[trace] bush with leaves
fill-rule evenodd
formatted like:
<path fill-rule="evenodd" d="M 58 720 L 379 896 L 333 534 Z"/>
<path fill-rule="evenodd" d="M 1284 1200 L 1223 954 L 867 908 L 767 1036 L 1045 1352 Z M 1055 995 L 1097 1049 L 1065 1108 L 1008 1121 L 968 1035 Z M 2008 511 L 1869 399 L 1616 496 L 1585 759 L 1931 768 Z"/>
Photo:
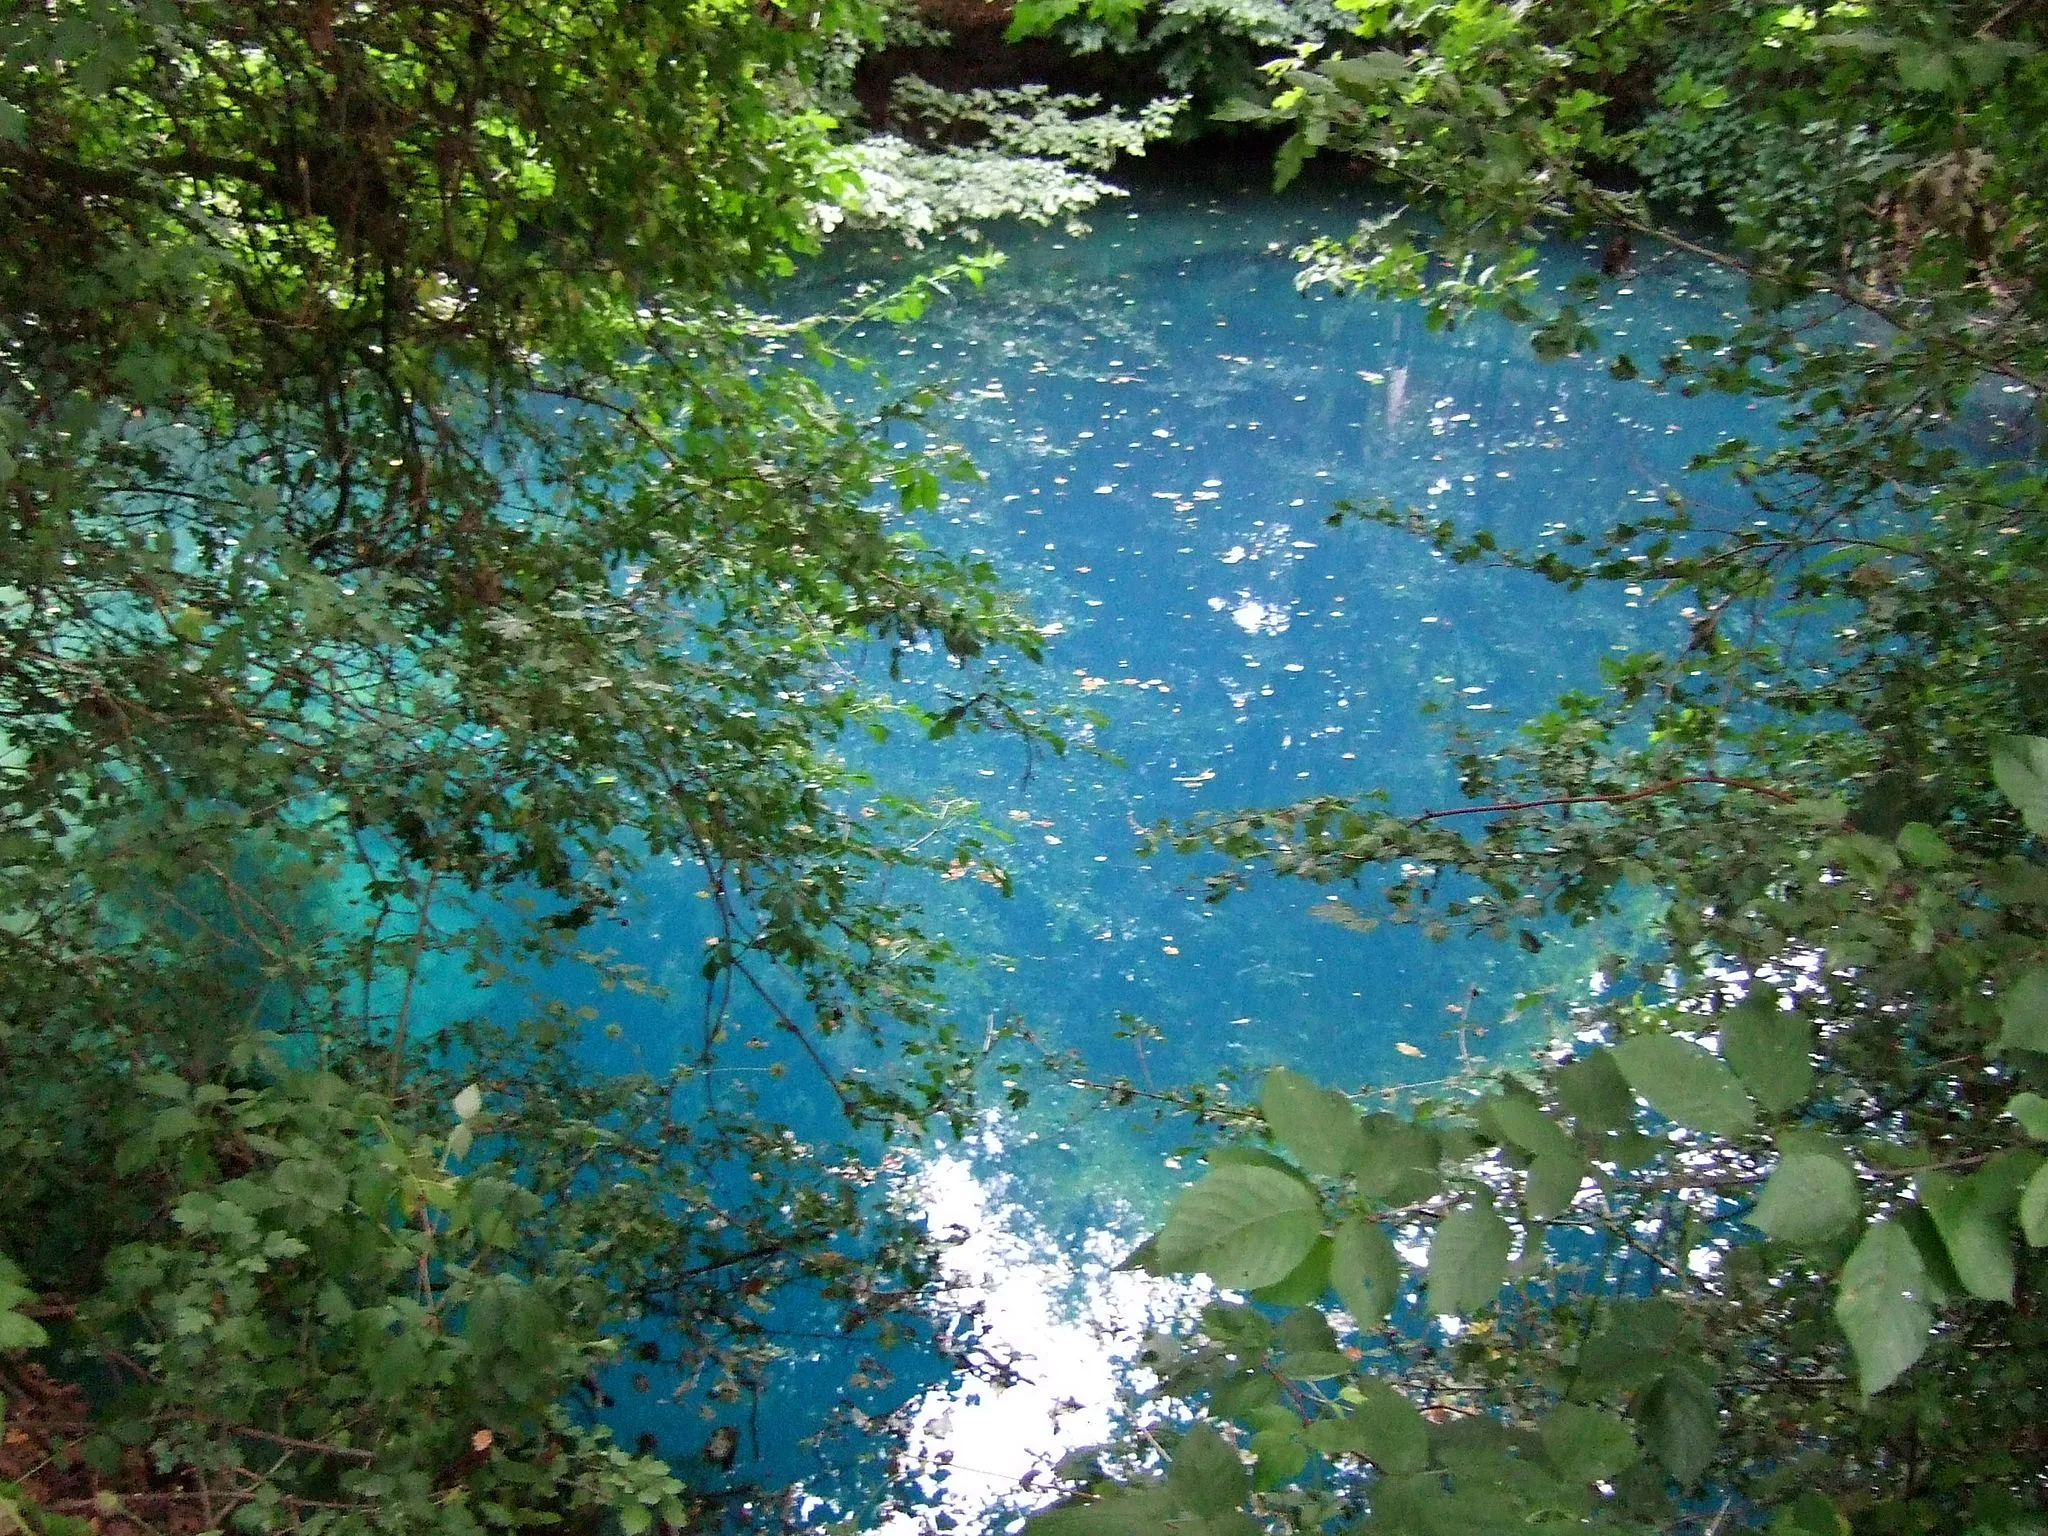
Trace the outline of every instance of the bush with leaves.
<path fill-rule="evenodd" d="M 1784 421 L 1775 444 L 1728 442 L 1694 466 L 1710 487 L 1608 529 L 1569 529 L 1528 549 L 1364 497 L 1332 518 L 1421 535 L 1455 561 L 1493 561 L 1569 587 L 1625 581 L 1669 606 L 1670 644 L 1621 659 L 1506 739 L 1458 733 L 1452 747 L 1467 802 L 1420 810 L 1342 796 L 1160 828 L 1160 842 L 1230 861 L 1211 889 L 1222 900 L 1256 868 L 1320 884 L 1378 885 L 1362 914 L 1537 943 L 1531 912 L 1589 920 L 1652 892 L 1657 920 L 1603 967 L 1604 994 L 1557 1023 L 1558 1050 L 1465 1091 L 1362 1115 L 1350 1097 L 1278 1072 L 1241 1120 L 1272 1140 L 1229 1139 L 1133 1262 L 1249 1292 L 1157 1352 L 1163 1392 L 1207 1416 L 1177 1444 L 1112 1467 L 1041 1524 L 1066 1536 L 1146 1528 L 1310 1530 L 1338 1517 L 1401 1533 L 1589 1525 L 1630 1530 L 2039 1531 L 2048 1512 L 2040 1415 L 2048 1366 L 2040 1251 L 2048 1237 L 2048 513 L 2037 431 L 2048 352 L 2038 238 L 2048 87 L 2038 19 L 2013 6 L 1714 9 L 1686 5 L 1359 5 L 1354 38 L 1273 63 L 1267 90 L 1228 115 L 1289 128 L 1280 179 L 1326 148 L 1369 165 L 1417 209 L 1311 251 L 1313 274 L 1427 301 L 1440 325 L 1487 306 L 1530 324 L 1545 356 L 1608 348 L 1581 305 L 1627 280 L 1586 272 L 1560 304 L 1534 283 L 1534 248 L 1554 232 L 1633 235 L 1637 264 L 1675 249 L 1749 276 L 1748 313 L 1648 364 L 1616 352 L 1612 371 L 1654 390 L 1749 394 Z M 1869 238 L 1833 239 L 1786 196 L 1773 144 L 1882 145 L 1845 190 Z M 1668 154 L 1677 111 L 1750 148 L 1715 168 L 1719 227 L 1675 229 L 1664 214 L 1702 191 Z M 1219 1453 L 1228 1424 L 1254 1467 Z"/>
<path fill-rule="evenodd" d="M 54 0 L 0 17 L 0 1038 L 0 1344 L 105 1388 L 82 1454 L 133 1518 L 176 1527 L 432 1530 L 682 1522 L 693 1496 L 667 1468 L 588 1427 L 599 1377 L 629 1336 L 719 1412 L 740 1411 L 778 1351 L 762 1320 L 785 1290 L 840 1298 L 886 1340 L 924 1273 L 916 1236 L 864 1193 L 878 1134 L 956 1108 L 972 1062 L 933 1007 L 945 948 L 878 892 L 877 874 L 974 857 L 972 829 L 934 840 L 925 809 L 863 785 L 833 748 L 841 732 L 1034 726 L 1013 708 L 1002 653 L 1036 655 L 1037 638 L 980 566 L 934 552 L 913 528 L 965 464 L 943 449 L 892 451 L 885 433 L 923 402 L 860 421 L 777 354 L 825 343 L 819 326 L 769 324 L 736 301 L 737 285 L 789 270 L 830 190 L 827 120 L 811 106 L 830 37 L 868 25 L 857 11 L 694 0 L 265 6 L 229 0 Z M 585 1047 L 597 1015 L 527 1007 L 515 983 L 541 965 L 587 963 L 628 996 L 652 984 L 609 958 L 603 930 L 637 869 L 694 865 L 713 899 L 682 984 L 705 989 L 700 1031 L 664 1070 L 605 1076 Z M 742 1014 L 786 1038 L 838 1128 L 804 1138 L 720 1070 Z M 938 653 L 929 711 L 863 681 L 859 649 Z M 477 1019 L 427 1015 L 430 985 L 467 974 Z M 25 1402 L 28 1379 L 0 1360 L 0 1392 Z"/>

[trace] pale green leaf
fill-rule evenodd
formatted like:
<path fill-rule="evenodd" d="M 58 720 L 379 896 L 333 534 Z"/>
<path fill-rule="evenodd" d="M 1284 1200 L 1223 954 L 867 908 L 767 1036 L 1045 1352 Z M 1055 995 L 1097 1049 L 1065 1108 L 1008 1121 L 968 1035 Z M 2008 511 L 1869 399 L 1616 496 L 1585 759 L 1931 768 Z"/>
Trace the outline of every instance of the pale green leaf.
<path fill-rule="evenodd" d="M 1161 1232 L 1155 1238 L 1152 1260 L 1163 1272 L 1204 1272 L 1226 1287 L 1255 1288 L 1284 1280 L 1309 1254 L 1321 1232 L 1321 1209 L 1314 1190 L 1297 1176 L 1260 1166 L 1228 1165 L 1217 1168 L 1178 1197 Z"/>
<path fill-rule="evenodd" d="M 2048 1099 L 2030 1091 L 2017 1095 L 2007 1103 L 2005 1112 L 2018 1122 L 2027 1135 L 2037 1140 L 2048 1141 Z"/>
<path fill-rule="evenodd" d="M 1838 1157 L 1811 1152 L 1787 1152 L 1773 1170 L 1747 1220 L 1774 1239 L 1800 1247 L 1828 1241 L 1851 1229 L 1861 1216 L 1861 1197 L 1854 1171 Z"/>
<path fill-rule="evenodd" d="M 2048 1246 L 2048 1165 L 2035 1172 L 2022 1192 L 2018 1208 L 2019 1227 L 2031 1247 Z"/>
<path fill-rule="evenodd" d="M 1999 1050 L 2024 1050 L 2048 1053 L 2048 966 L 2038 966 L 2019 977 L 2006 991 L 2000 1003 L 1999 1012 L 2003 1027 L 1998 1043 Z"/>
<path fill-rule="evenodd" d="M 1683 1486 L 1693 1486 L 1711 1464 L 1719 1441 L 1719 1411 L 1713 1389 L 1690 1369 L 1676 1365 L 1661 1376 L 1634 1406 L 1648 1452 Z"/>
<path fill-rule="evenodd" d="M 1235 1449 L 1210 1425 L 1198 1422 L 1183 1437 L 1173 1453 L 1166 1479 L 1166 1490 L 1180 1511 L 1199 1516 L 1219 1515 L 1240 1508 L 1251 1493 L 1251 1476 Z"/>
<path fill-rule="evenodd" d="M 1859 1384 L 1866 1396 L 1881 1392 L 1916 1362 L 1926 1349 L 1933 1315 L 1926 1301 L 1928 1276 L 1912 1237 L 1895 1221 L 1880 1221 L 1868 1230 L 1845 1265 L 1835 1303 L 1835 1315 L 1855 1354 Z"/>
<path fill-rule="evenodd" d="M 1615 1062 L 1633 1089 L 1669 1120 L 1687 1128 L 1727 1136 L 1739 1136 L 1755 1128 L 1754 1108 L 1735 1077 L 1720 1059 L 1698 1046 L 1665 1034 L 1636 1037 L 1614 1048 Z"/>
<path fill-rule="evenodd" d="M 1782 1115 L 1809 1098 L 1813 1088 L 1815 1032 L 1812 1024 L 1796 1012 L 1779 1008 L 1775 991 L 1760 988 L 1719 1022 L 1725 1060 L 1746 1088 L 1766 1111 Z"/>
<path fill-rule="evenodd" d="M 1430 1313 L 1464 1316 L 1493 1304 L 1505 1282 L 1512 1235 L 1510 1225 L 1487 1205 L 1461 1207 L 1441 1220 L 1430 1247 L 1425 1297 Z"/>
<path fill-rule="evenodd" d="M 1993 749 L 1991 760 L 1992 774 L 1998 788 L 2021 813 L 2028 828 L 2038 836 L 2048 836 L 2048 739 L 2032 736 L 2008 738 Z"/>
<path fill-rule="evenodd" d="M 1341 1223 L 1333 1237 L 1330 1275 L 1333 1288 L 1361 1331 L 1376 1329 L 1386 1321 L 1397 1301 L 1404 1268 L 1394 1245 L 1376 1223 L 1356 1218 Z"/>
<path fill-rule="evenodd" d="M 1276 1068 L 1266 1075 L 1260 1093 L 1260 1108 L 1270 1130 L 1285 1149 L 1309 1172 L 1334 1178 L 1351 1172 L 1363 1152 L 1365 1143 L 1362 1118 L 1347 1097 L 1286 1068 Z"/>
<path fill-rule="evenodd" d="M 1602 1409 L 1567 1403 L 1552 1408 L 1543 1418 L 1538 1427 L 1546 1461 L 1558 1476 L 1577 1485 L 1609 1479 L 1639 1459 L 1641 1453 L 1627 1424 L 1617 1416 Z"/>
<path fill-rule="evenodd" d="M 1959 1280 L 1973 1297 L 2011 1303 L 2016 1277 L 2012 1239 L 2005 1213 L 1997 1209 L 1996 1192 L 1977 1178 L 1961 1179 L 1945 1173 L 1928 1173 L 1915 1180 L 1919 1202 L 1932 1219 Z"/>

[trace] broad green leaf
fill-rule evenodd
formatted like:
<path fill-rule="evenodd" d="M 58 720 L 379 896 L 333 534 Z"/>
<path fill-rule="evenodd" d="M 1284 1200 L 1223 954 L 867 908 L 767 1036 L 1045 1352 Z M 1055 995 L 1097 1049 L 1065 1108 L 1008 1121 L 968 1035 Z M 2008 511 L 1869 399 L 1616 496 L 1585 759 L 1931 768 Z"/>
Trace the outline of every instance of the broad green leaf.
<path fill-rule="evenodd" d="M 2029 830 L 2039 836 L 2048 836 L 2048 738 L 2026 736 L 2009 738 L 1993 748 L 1991 760 L 1992 774 L 1997 787 L 2021 814 Z"/>
<path fill-rule="evenodd" d="M 1288 1352 L 1330 1352 L 1338 1349 L 1338 1340 L 1327 1319 L 1319 1309 L 1309 1306 L 1301 1306 L 1293 1309 L 1273 1327 L 1272 1342 L 1275 1347 Z"/>
<path fill-rule="evenodd" d="M 1739 1083 L 1723 1062 L 1703 1048 L 1667 1035 L 1656 1034 L 1631 1039 L 1613 1049 L 1614 1060 L 1631 1087 L 1661 1114 L 1681 1126 L 1718 1135 L 1739 1136 L 1755 1128 L 1754 1109 Z"/>
<path fill-rule="evenodd" d="M 1902 828 L 1895 839 L 1895 844 L 1904 860 L 1920 868 L 1942 868 L 1953 860 L 1953 852 L 1930 825 L 1920 822 L 1911 822 Z"/>
<path fill-rule="evenodd" d="M 1030 1536 L 1158 1536 L 1179 1510 L 1163 1488 L 1154 1486 L 1123 1490 L 1090 1502 L 1073 1504 L 1030 1517 L 1027 1527 Z"/>
<path fill-rule="evenodd" d="M 1190 1515 L 1205 1516 L 1224 1514 L 1242 1507 L 1251 1493 L 1251 1475 L 1232 1446 L 1212 1426 L 1200 1422 L 1190 1429 L 1175 1448 L 1166 1478 L 1166 1490 L 1177 1507 Z"/>
<path fill-rule="evenodd" d="M 2000 1002 L 1999 1012 L 2003 1027 L 1998 1043 L 1998 1050 L 2022 1050 L 2048 1053 L 2048 966 L 2038 966 L 2019 977 L 2006 991 Z"/>
<path fill-rule="evenodd" d="M 1439 1223 L 1430 1248 L 1425 1295 L 1429 1312 L 1461 1316 L 1487 1308 L 1496 1300 L 1505 1281 L 1512 1236 L 1510 1225 L 1487 1205 L 1473 1205 L 1454 1210 Z"/>
<path fill-rule="evenodd" d="M 1321 1298 L 1330 1285 L 1333 1248 L 1330 1238 L 1319 1237 L 1307 1255 L 1290 1274 L 1272 1285 L 1258 1288 L 1254 1294 L 1256 1299 L 1269 1305 L 1293 1307 L 1305 1306 Z"/>
<path fill-rule="evenodd" d="M 1355 1454 L 1372 1462 L 1382 1473 L 1392 1476 L 1421 1471 L 1429 1462 L 1428 1428 L 1418 1409 L 1402 1392 L 1382 1381 L 1370 1380 L 1358 1383 L 1352 1393 L 1356 1400 L 1342 1418 L 1320 1420 L 1312 1427 L 1312 1444 L 1329 1454 Z"/>
<path fill-rule="evenodd" d="M 41 1348 L 49 1342 L 47 1331 L 36 1321 L 12 1309 L 0 1309 L 0 1352 Z"/>
<path fill-rule="evenodd" d="M 1555 1081 L 1560 1098 L 1582 1127 L 1593 1132 L 1617 1132 L 1625 1129 L 1633 1122 L 1634 1104 L 1628 1082 L 1615 1064 L 1612 1052 L 1604 1046 L 1594 1048 L 1556 1071 Z"/>
<path fill-rule="evenodd" d="M 1683 1487 L 1693 1487 L 1711 1464 L 1719 1441 L 1719 1410 L 1713 1389 L 1689 1368 L 1677 1365 L 1664 1373 L 1634 1407 L 1634 1416 L 1641 1427 L 1645 1448 Z"/>
<path fill-rule="evenodd" d="M 1281 1281 L 1308 1257 L 1321 1233 L 1321 1208 L 1314 1190 L 1297 1176 L 1254 1165 L 1227 1165 L 1216 1169 L 1179 1196 L 1155 1242 L 1153 1260 L 1167 1272 L 1204 1272 L 1226 1287 L 1251 1289 Z"/>
<path fill-rule="evenodd" d="M 1533 1156 L 1539 1156 L 1558 1151 L 1569 1153 L 1573 1150 L 1569 1137 L 1533 1100 L 1516 1094 L 1502 1094 L 1490 1097 L 1479 1106 L 1482 1123 L 1489 1125 L 1510 1143 Z"/>
<path fill-rule="evenodd" d="M 2032 1092 L 2025 1092 L 2015 1096 L 2007 1105 L 2005 1112 L 2015 1119 L 2027 1135 L 2037 1140 L 2048 1141 L 2048 1099 Z"/>
<path fill-rule="evenodd" d="M 1371 1331 L 1386 1322 L 1398 1298 L 1404 1268 L 1394 1245 L 1376 1223 L 1353 1217 L 1340 1225 L 1333 1236 L 1330 1274 L 1333 1288 L 1360 1330 Z"/>
<path fill-rule="evenodd" d="M 1607 1480 L 1635 1462 L 1641 1454 L 1631 1430 L 1622 1419 L 1603 1409 L 1567 1403 L 1552 1408 L 1543 1418 L 1538 1427 L 1546 1461 L 1557 1474 L 1568 1482 L 1578 1484 Z"/>
<path fill-rule="evenodd" d="M 1569 1209 L 1589 1170 L 1589 1164 L 1568 1144 L 1561 1150 L 1544 1152 L 1535 1158 L 1527 1172 L 1524 1189 L 1524 1201 L 1527 1215 L 1533 1222 L 1549 1221 Z"/>
<path fill-rule="evenodd" d="M 1328 60 L 1320 66 L 1320 72 L 1343 87 L 1372 92 L 1405 78 L 1408 72 L 1408 60 L 1403 54 L 1390 50 L 1377 50 L 1363 55 Z"/>
<path fill-rule="evenodd" d="M 2012 1239 L 2005 1213 L 1996 1209 L 1996 1193 L 1975 1177 L 1964 1179 L 1938 1172 L 1921 1175 L 1915 1182 L 1920 1205 L 1929 1213 L 1963 1288 L 1977 1298 L 2011 1303 L 2016 1276 Z"/>
<path fill-rule="evenodd" d="M 1853 1168 L 1835 1156 L 1810 1152 L 1786 1152 L 1772 1172 L 1747 1220 L 1773 1239 L 1797 1246 L 1809 1246 L 1834 1239 L 1852 1228 L 1861 1216 L 1861 1196 Z"/>
<path fill-rule="evenodd" d="M 2023 1190 L 2018 1207 L 2018 1219 L 2021 1231 L 2029 1245 L 2036 1248 L 2048 1245 L 2048 1165 L 2035 1172 Z"/>
<path fill-rule="evenodd" d="M 1881 1392 L 1916 1362 L 1926 1349 L 1933 1315 L 1925 1300 L 1928 1277 L 1912 1238 L 1896 1220 L 1872 1225 L 1844 1266 L 1835 1304 L 1835 1315 L 1855 1354 L 1859 1385 L 1866 1396 Z"/>
<path fill-rule="evenodd" d="M 1255 1487 L 1261 1491 L 1270 1491 L 1284 1486 L 1306 1468 L 1310 1447 L 1304 1442 L 1298 1422 L 1289 1428 L 1263 1430 L 1251 1436 L 1247 1447 L 1256 1459 Z"/>
<path fill-rule="evenodd" d="M 1351 1172 L 1365 1148 L 1364 1126 L 1359 1113 L 1347 1097 L 1286 1068 L 1275 1068 L 1265 1076 L 1260 1095 L 1260 1108 L 1270 1130 L 1286 1150 L 1309 1172 L 1334 1179 Z"/>
<path fill-rule="evenodd" d="M 1779 1115 L 1795 1108 L 1811 1095 L 1814 1077 L 1812 1054 L 1816 1043 L 1814 1025 L 1797 1013 L 1779 1008 L 1775 991 L 1765 988 L 1753 993 L 1719 1022 L 1723 1055 L 1742 1083 L 1766 1111 Z"/>
<path fill-rule="evenodd" d="M 1439 1133 L 1390 1114 L 1374 1114 L 1364 1119 L 1366 1144 L 1357 1166 L 1357 1186 L 1363 1195 L 1396 1208 L 1432 1198 L 1444 1189 L 1439 1166 L 1443 1145 Z"/>
<path fill-rule="evenodd" d="M 1576 1365 L 1580 1384 L 1597 1393 L 1613 1390 L 1630 1391 L 1646 1385 L 1661 1373 L 1665 1361 L 1678 1341 L 1683 1318 L 1676 1306 L 1666 1298 L 1656 1297 L 1621 1301 L 1607 1309 L 1607 1323 L 1579 1348 Z"/>

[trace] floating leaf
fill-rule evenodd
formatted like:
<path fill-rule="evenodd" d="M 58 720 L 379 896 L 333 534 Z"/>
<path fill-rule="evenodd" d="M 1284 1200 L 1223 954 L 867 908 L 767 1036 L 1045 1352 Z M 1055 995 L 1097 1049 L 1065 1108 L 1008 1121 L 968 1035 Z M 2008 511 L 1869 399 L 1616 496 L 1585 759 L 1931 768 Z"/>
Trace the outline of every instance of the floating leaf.
<path fill-rule="evenodd" d="M 1463 1316 L 1492 1305 L 1505 1281 L 1512 1234 L 1509 1224 L 1488 1206 L 1478 1205 L 1457 1209 L 1440 1222 L 1431 1245 L 1426 1286 L 1427 1306 L 1432 1313 Z"/>
<path fill-rule="evenodd" d="M 1338 1226 L 1333 1238 L 1330 1274 L 1333 1288 L 1361 1331 L 1377 1328 L 1387 1320 L 1398 1297 L 1404 1267 L 1393 1244 L 1376 1223 L 1354 1218 Z"/>
<path fill-rule="evenodd" d="M 1867 1396 L 1881 1392 L 1916 1362 L 1926 1350 L 1933 1314 L 1926 1302 L 1927 1272 L 1912 1238 L 1897 1221 L 1882 1221 L 1870 1227 L 1844 1267 L 1834 1311 L 1855 1355 L 1860 1387 Z"/>
<path fill-rule="evenodd" d="M 1779 1008 L 1776 992 L 1761 987 L 1720 1021 L 1723 1054 L 1741 1082 L 1768 1113 L 1783 1114 L 1808 1099 L 1813 1089 L 1815 1033 L 1813 1025 L 1796 1012 Z"/>
<path fill-rule="evenodd" d="M 1801 1247 L 1826 1242 L 1851 1229 L 1861 1216 L 1861 1197 L 1854 1171 L 1842 1159 L 1822 1153 L 1787 1152 L 1773 1170 L 1747 1220 L 1774 1239 Z"/>
<path fill-rule="evenodd" d="M 1613 1049 L 1614 1060 L 1631 1087 L 1660 1113 L 1683 1127 L 1725 1136 L 1739 1136 L 1755 1128 L 1754 1108 L 1738 1081 L 1723 1062 L 1703 1048 L 1668 1035 L 1656 1034 L 1631 1039 Z"/>
<path fill-rule="evenodd" d="M 1179 1195 L 1163 1228 L 1154 1241 L 1153 1262 L 1166 1272 L 1204 1271 L 1225 1287 L 1257 1288 L 1284 1280 L 1309 1254 L 1320 1235 L 1321 1212 L 1314 1190 L 1296 1175 L 1257 1165 L 1225 1164 Z"/>
<path fill-rule="evenodd" d="M 1312 1173 L 1334 1178 L 1350 1172 L 1365 1149 L 1364 1125 L 1357 1110 L 1344 1094 L 1318 1085 L 1303 1075 L 1278 1067 L 1267 1074 L 1261 1087 L 1260 1108 L 1269 1128 L 1285 1149 Z"/>

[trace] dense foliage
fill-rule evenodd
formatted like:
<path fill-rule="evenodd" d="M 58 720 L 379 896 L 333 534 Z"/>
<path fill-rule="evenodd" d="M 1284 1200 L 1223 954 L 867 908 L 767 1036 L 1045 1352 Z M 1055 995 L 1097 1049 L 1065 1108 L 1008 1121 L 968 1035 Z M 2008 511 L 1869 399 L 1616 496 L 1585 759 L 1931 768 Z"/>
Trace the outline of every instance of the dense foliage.
<path fill-rule="evenodd" d="M 2048 519 L 2035 416 L 2048 369 L 2039 208 L 2048 90 L 2038 17 L 2021 6 L 1356 3 L 1349 35 L 1283 58 L 1227 118 L 1282 128 L 1281 181 L 1318 153 L 1342 153 L 1409 199 L 1408 209 L 1303 251 L 1305 278 L 1421 298 L 1444 325 L 1483 305 L 1528 323 L 1541 354 L 1610 352 L 1613 372 L 1653 390 L 1745 392 L 1775 407 L 1783 432 L 1721 446 L 1649 516 L 1520 548 L 1363 497 L 1335 519 L 1409 530 L 1459 560 L 1494 560 L 1562 584 L 1631 583 L 1670 605 L 1671 644 L 1607 664 L 1604 689 L 1569 695 L 1507 739 L 1455 738 L 1466 803 L 1425 809 L 1333 798 L 1160 829 L 1185 854 L 1224 854 L 1218 900 L 1254 869 L 1366 892 L 1336 909 L 1357 928 L 1390 918 L 1540 943 L 1525 921 L 1543 910 L 1588 919 L 1652 892 L 1657 918 L 1542 1060 L 1390 1114 L 1280 1071 L 1133 1263 L 1160 1272 L 1200 1272 L 1264 1305 L 1215 1304 L 1194 1336 L 1157 1342 L 1163 1394 L 1201 1413 L 1185 1432 L 1091 1469 L 1045 1533 L 1316 1528 L 1333 1519 L 1406 1534 L 1592 1524 L 1625 1530 L 2040 1531 L 2048 1509 L 2040 1394 L 2048 1373 L 2040 1249 L 2048 1244 Z M 1612 351 L 1591 300 L 1626 311 L 1627 270 L 1669 245 L 1750 277 L 1747 315 L 1653 360 Z M 1539 238 L 1598 231 L 1608 266 L 1559 302 L 1533 270 Z"/>
<path fill-rule="evenodd" d="M 592 1427 L 600 1370 L 629 1346 L 706 1410 L 746 1403 L 774 1349 L 763 1323 L 785 1288 L 845 1309 L 851 1337 L 888 1342 L 923 1276 L 923 1248 L 866 1193 L 874 1129 L 947 1112 L 970 1064 L 932 1009 L 942 947 L 874 893 L 878 870 L 957 858 L 960 834 L 853 780 L 832 749 L 843 730 L 932 725 L 866 684 L 855 646 L 973 669 L 944 725 L 1026 724 L 991 657 L 1037 645 L 980 569 L 935 554 L 911 526 L 961 465 L 940 451 L 901 451 L 775 355 L 820 337 L 748 315 L 735 286 L 786 270 L 834 196 L 823 81 L 842 39 L 874 31 L 867 12 L 722 0 L 373 4 L 48 0 L 0 18 L 0 1236 L 0 1351 L 0 1387 L 14 1416 L 48 1402 L 28 1443 L 67 1445 L 57 1463 L 4 1461 L 53 1500 L 0 1485 L 0 1525 L 425 1531 L 690 1519 L 679 1477 Z M 680 976 L 704 989 L 701 1036 L 645 1071 L 605 1076 L 586 1042 L 596 1011 L 528 1004 L 519 986 L 545 963 L 593 965 L 607 987 L 652 983 L 607 961 L 602 927 L 635 870 L 678 860 L 702 871 L 708 923 Z M 815 1064 L 808 1084 L 719 1071 L 758 1026 Z M 467 972 L 476 1017 L 423 1016 L 433 980 Z M 43 1367 L 86 1384 L 90 1412 L 57 1391 Z"/>

